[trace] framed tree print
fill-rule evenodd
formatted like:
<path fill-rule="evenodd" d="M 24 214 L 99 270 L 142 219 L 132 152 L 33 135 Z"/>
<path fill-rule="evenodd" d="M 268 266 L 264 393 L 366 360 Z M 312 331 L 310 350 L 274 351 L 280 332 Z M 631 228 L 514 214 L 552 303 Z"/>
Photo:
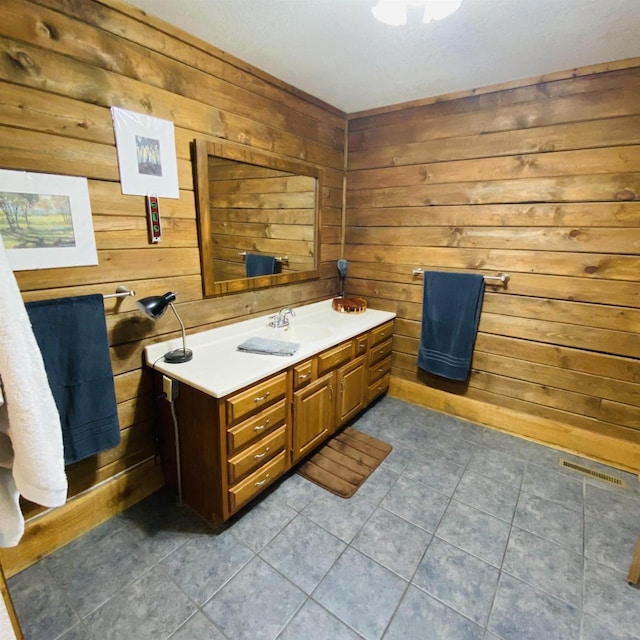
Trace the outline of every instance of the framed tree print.
<path fill-rule="evenodd" d="M 91 265 L 98 264 L 97 253 L 92 221 L 87 178 L 50 174 L 31 173 L 23 171 L 0 170 L 0 232 L 12 270 L 24 270 Z"/>
<path fill-rule="evenodd" d="M 122 194 L 143 195 L 154 194 L 160 197 L 179 198 L 179 192 L 174 130 L 174 124 L 170 121 L 111 106 L 115 134 Z"/>

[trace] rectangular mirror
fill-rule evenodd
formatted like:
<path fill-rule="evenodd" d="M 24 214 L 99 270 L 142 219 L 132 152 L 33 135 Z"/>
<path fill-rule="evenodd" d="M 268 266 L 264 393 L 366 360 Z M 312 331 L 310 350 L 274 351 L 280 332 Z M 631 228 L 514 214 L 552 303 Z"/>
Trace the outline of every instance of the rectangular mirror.
<path fill-rule="evenodd" d="M 319 205 L 322 187 L 320 170 L 302 163 L 281 158 L 273 154 L 239 147 L 231 143 L 194 140 L 194 161 L 197 219 L 203 286 L 203 293 L 205 297 L 281 284 L 318 277 L 318 235 Z"/>

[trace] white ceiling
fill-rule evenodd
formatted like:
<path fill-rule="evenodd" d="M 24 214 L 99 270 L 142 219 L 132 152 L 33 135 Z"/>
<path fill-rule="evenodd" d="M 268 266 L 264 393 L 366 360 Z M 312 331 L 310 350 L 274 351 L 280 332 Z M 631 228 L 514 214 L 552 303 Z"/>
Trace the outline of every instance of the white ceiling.
<path fill-rule="evenodd" d="M 409 9 L 406 27 L 390 27 L 375 21 L 370 10 L 377 0 L 127 0 L 131 4 L 161 18 L 292 85 L 348 113 L 589 65 L 640 56 L 640 0 L 464 0 L 460 10 L 445 20 L 423 25 L 419 9 Z"/>

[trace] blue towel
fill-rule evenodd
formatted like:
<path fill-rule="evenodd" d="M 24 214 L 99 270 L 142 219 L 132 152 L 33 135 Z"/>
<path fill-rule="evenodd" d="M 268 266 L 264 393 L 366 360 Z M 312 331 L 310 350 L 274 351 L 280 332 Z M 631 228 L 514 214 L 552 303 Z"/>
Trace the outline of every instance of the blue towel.
<path fill-rule="evenodd" d="M 267 339 L 259 337 L 252 337 L 237 346 L 237 350 L 245 352 L 266 355 L 291 356 L 296 352 L 301 344 L 291 342 L 272 339 Z"/>
<path fill-rule="evenodd" d="M 37 342 L 41 350 L 50 387 L 60 415 L 63 437 L 65 465 L 72 463 L 119 444 L 120 434 L 102 294 L 29 302 L 26 306 Z"/>
<path fill-rule="evenodd" d="M 246 276 L 249 277 L 266 275 L 270 275 L 276 273 L 276 260 L 274 256 L 246 253 L 245 260 Z"/>
<path fill-rule="evenodd" d="M 481 275 L 444 272 L 424 272 L 424 281 L 422 330 L 418 356 L 418 366 L 425 371 L 454 380 L 466 380 L 469 374 L 475 341 L 479 322 L 484 290 L 484 279 Z"/>

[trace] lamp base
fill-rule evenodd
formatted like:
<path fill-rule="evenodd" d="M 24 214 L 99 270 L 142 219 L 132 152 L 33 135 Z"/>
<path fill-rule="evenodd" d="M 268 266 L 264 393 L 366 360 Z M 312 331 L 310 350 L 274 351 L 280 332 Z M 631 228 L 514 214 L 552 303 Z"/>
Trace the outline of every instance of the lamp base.
<path fill-rule="evenodd" d="M 182 363 L 187 362 L 191 360 L 193 356 L 193 352 L 189 349 L 178 348 L 169 352 L 164 355 L 165 362 L 170 363 Z"/>

